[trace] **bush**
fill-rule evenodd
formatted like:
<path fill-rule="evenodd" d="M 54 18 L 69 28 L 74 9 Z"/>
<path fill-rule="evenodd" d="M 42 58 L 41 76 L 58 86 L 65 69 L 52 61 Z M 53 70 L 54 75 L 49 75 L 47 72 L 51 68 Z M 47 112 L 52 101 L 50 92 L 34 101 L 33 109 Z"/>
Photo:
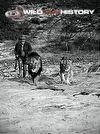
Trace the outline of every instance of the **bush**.
<path fill-rule="evenodd" d="M 79 50 L 84 50 L 85 48 L 85 47 L 84 43 L 87 38 L 85 37 L 81 37 L 81 36 L 77 38 L 76 38 L 73 43 L 74 47 Z"/>
<path fill-rule="evenodd" d="M 84 37 L 78 37 L 73 43 L 75 49 L 82 50 L 90 51 L 95 50 L 100 50 L 100 40 L 96 40 L 92 38 Z"/>

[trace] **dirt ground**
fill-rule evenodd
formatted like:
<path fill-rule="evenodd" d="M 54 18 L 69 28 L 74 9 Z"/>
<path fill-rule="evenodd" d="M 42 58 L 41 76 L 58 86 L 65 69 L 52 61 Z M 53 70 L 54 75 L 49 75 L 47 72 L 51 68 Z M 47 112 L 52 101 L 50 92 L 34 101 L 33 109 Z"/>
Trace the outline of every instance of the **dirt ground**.
<path fill-rule="evenodd" d="M 19 72 L 14 72 L 14 61 L 13 46 L 6 43 L 6 45 L 2 43 L 0 46 L 0 134 L 100 134 L 100 77 L 99 73 L 97 74 L 92 74 L 89 76 L 80 68 L 78 68 L 74 63 L 74 81 L 73 85 L 66 85 L 60 83 L 60 78 L 57 74 L 59 71 L 59 65 L 48 65 L 44 64 L 43 69 L 44 67 L 38 86 L 33 85 L 31 79 L 27 77 L 28 78 L 22 79 L 24 78 L 18 78 L 17 73 Z M 45 55 L 48 57 L 52 56 L 52 54 Z M 86 63 L 86 68 L 88 65 Z"/>

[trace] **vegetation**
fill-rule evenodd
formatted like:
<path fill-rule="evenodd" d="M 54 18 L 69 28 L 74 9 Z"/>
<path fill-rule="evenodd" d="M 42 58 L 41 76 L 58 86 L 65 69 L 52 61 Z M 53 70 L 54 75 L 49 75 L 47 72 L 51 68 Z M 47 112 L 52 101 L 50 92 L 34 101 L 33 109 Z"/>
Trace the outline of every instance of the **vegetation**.
<path fill-rule="evenodd" d="M 53 42 L 55 47 L 56 46 L 62 50 L 72 51 L 73 49 L 82 50 L 100 50 L 100 41 L 99 37 L 100 29 L 100 9 L 98 8 L 100 5 L 100 1 L 96 0 L 86 0 L 88 1 L 82 0 L 68 0 L 70 1 L 62 0 L 38 0 L 34 0 L 34 4 L 32 0 L 1 0 L 0 3 L 0 10 L 1 14 L 0 25 L 0 40 L 8 39 L 12 39 L 14 40 L 16 39 L 22 34 L 30 35 L 30 38 L 36 37 L 38 35 L 39 31 L 44 30 L 42 31 L 47 33 L 47 35 L 46 40 L 50 47 L 50 42 Z M 37 25 L 35 22 L 37 18 L 33 17 L 22 22 L 15 22 L 10 20 L 5 17 L 5 12 L 18 4 L 25 6 L 31 5 L 30 6 L 32 7 L 36 5 L 36 6 L 52 8 L 54 7 L 57 8 L 75 8 L 96 9 L 94 14 L 92 15 L 71 15 L 67 15 L 49 16 L 46 20 L 46 21 L 42 23 L 38 17 L 38 21 Z M 42 37 L 43 39 L 44 41 L 44 37 Z"/>

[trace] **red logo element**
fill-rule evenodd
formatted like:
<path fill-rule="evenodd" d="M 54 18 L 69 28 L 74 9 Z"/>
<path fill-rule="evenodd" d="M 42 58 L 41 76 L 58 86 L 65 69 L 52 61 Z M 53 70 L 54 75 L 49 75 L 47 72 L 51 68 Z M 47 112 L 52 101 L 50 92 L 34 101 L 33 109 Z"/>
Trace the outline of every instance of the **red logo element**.
<path fill-rule="evenodd" d="M 25 17 L 25 15 L 23 11 L 24 10 L 22 6 L 18 6 L 14 9 L 16 10 L 11 10 L 6 12 L 5 15 L 6 17 L 12 19 L 14 21 L 20 21 L 24 19 Z"/>

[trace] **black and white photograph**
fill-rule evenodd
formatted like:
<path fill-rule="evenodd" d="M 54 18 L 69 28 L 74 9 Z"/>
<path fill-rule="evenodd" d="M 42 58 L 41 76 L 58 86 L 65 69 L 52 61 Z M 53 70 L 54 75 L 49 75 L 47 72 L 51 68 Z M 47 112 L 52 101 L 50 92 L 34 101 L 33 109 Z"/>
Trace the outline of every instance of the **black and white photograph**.
<path fill-rule="evenodd" d="M 98 0 L 0 0 L 0 134 L 100 134 L 100 1 Z"/>

